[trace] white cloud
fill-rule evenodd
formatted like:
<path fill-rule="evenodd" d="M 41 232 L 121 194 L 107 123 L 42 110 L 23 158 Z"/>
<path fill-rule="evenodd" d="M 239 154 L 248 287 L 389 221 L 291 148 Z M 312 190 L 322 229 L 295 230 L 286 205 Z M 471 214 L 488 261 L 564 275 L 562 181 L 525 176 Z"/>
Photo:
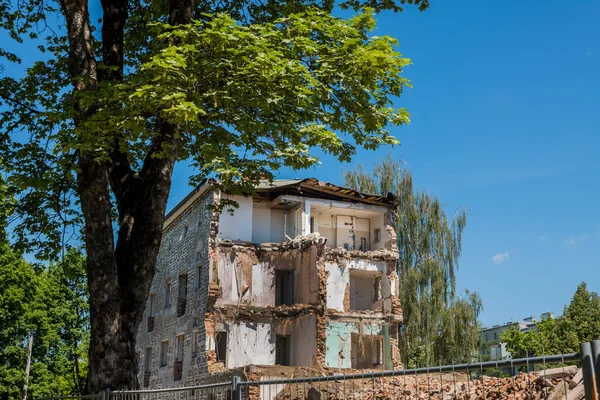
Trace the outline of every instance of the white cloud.
<path fill-rule="evenodd" d="M 549 238 L 548 237 L 544 235 L 541 235 L 538 237 L 539 241 L 545 241 Z"/>
<path fill-rule="evenodd" d="M 493 256 L 492 259 L 495 264 L 500 264 L 508 260 L 509 258 L 509 253 L 510 252 L 506 251 L 502 253 L 498 253 Z"/>
<path fill-rule="evenodd" d="M 572 236 L 568 238 L 564 241 L 565 245 L 570 246 L 571 246 L 584 241 L 586 237 L 585 235 L 581 235 L 577 236 Z"/>

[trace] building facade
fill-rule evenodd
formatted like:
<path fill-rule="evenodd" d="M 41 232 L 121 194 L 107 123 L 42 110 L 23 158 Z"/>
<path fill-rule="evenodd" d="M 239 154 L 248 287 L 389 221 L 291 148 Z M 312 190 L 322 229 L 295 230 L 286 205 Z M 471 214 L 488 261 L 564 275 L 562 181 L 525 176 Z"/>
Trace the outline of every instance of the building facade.
<path fill-rule="evenodd" d="M 372 196 L 312 179 L 273 182 L 259 186 L 253 196 L 230 195 L 217 191 L 210 181 L 200 185 L 166 216 L 156 271 L 137 338 L 140 361 L 140 382 L 143 387 L 159 388 L 199 384 L 210 373 L 239 370 L 262 377 L 274 376 L 298 367 L 374 369 L 399 368 L 398 330 L 402 317 L 398 294 L 396 235 L 392 223 L 396 205 L 390 197 Z M 239 207 L 231 213 L 226 209 L 219 213 L 213 207 L 226 199 L 235 201 Z"/>
<path fill-rule="evenodd" d="M 535 329 L 537 325 L 537 320 L 533 317 L 529 317 L 519 321 L 496 325 L 489 327 L 483 328 L 480 334 L 480 358 L 493 361 L 508 359 L 512 356 L 506 348 L 506 344 L 501 341 L 501 334 L 515 326 L 520 332 L 528 332 Z M 540 320 L 548 318 L 553 318 L 553 314 L 548 312 L 541 315 Z"/>

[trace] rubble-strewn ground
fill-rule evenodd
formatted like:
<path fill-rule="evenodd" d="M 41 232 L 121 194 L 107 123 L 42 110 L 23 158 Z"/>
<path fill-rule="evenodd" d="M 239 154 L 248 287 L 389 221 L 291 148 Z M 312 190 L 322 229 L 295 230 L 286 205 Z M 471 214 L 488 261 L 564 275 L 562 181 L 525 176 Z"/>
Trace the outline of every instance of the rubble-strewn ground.
<path fill-rule="evenodd" d="M 479 379 L 468 379 L 465 373 L 443 374 L 420 375 L 417 380 L 415 376 L 352 380 L 340 380 L 307 384 L 280 385 L 276 387 L 262 386 L 262 398 L 286 400 L 307 399 L 313 400 L 336 399 L 397 399 L 476 400 L 483 399 L 538 400 L 542 399 L 557 400 L 561 399 L 580 400 L 584 398 L 584 394 L 581 370 L 573 366 L 569 366 L 526 374 L 525 372 L 510 378 L 498 378 L 483 376 Z M 299 371 L 295 377 L 308 376 L 307 371 Z"/>

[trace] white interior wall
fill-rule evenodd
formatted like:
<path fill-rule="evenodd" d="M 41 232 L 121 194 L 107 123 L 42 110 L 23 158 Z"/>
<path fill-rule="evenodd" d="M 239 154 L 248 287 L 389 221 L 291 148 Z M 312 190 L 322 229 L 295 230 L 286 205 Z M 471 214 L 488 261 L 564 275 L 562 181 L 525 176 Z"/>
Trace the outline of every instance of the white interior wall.
<path fill-rule="evenodd" d="M 327 238 L 327 246 L 331 248 L 342 247 L 346 247 L 353 250 L 361 250 L 361 238 L 366 239 L 367 247 L 363 250 L 372 250 L 384 247 L 385 241 L 389 240 L 389 235 L 384 228 L 384 211 L 363 210 L 360 206 L 350 205 L 346 207 L 341 207 L 325 206 L 320 204 L 315 205 L 313 200 L 310 210 L 310 216 L 314 218 L 314 224 L 313 228 L 314 232 L 318 232 L 323 236 Z M 381 228 L 381 240 L 377 243 L 373 243 L 374 237 L 374 229 Z"/>
<path fill-rule="evenodd" d="M 347 263 L 345 268 L 336 263 L 325 262 L 325 268 L 328 273 L 327 284 L 327 307 L 342 312 L 344 311 L 344 297 L 346 288 L 350 281 L 350 270 L 365 271 L 369 271 L 381 274 L 382 278 L 381 293 L 383 298 L 390 297 L 390 288 L 389 279 L 386 273 L 387 268 L 385 261 L 376 261 L 360 259 L 350 259 Z"/>
<path fill-rule="evenodd" d="M 261 262 L 252 266 L 252 304 L 255 306 L 271 306 L 275 305 L 275 272 L 269 263 Z"/>
<path fill-rule="evenodd" d="M 227 239 L 238 241 L 251 242 L 253 230 L 252 227 L 253 202 L 252 197 L 222 195 L 222 198 L 236 201 L 238 203 L 239 207 L 233 210 L 234 214 L 232 216 L 226 208 L 220 215 L 218 227 L 219 227 L 218 238 Z"/>
<path fill-rule="evenodd" d="M 270 219 L 270 241 L 272 242 L 279 243 L 284 241 L 284 214 L 283 210 L 277 209 L 272 209 Z"/>
<path fill-rule="evenodd" d="M 296 366 L 313 366 L 316 356 L 316 318 L 312 316 L 310 317 L 302 318 L 297 326 L 292 328 L 291 335 L 291 365 Z"/>
<path fill-rule="evenodd" d="M 335 234 L 334 221 L 333 215 L 328 213 L 316 212 L 311 211 L 311 215 L 314 219 L 314 231 L 320 233 L 324 237 L 328 239 L 326 245 L 331 248 L 335 248 L 336 246 Z"/>
<path fill-rule="evenodd" d="M 231 253 L 219 252 L 218 257 L 218 273 L 219 283 L 222 293 L 222 294 L 217 300 L 217 304 L 237 304 L 239 299 L 235 276 L 236 263 L 231 260 Z"/>
<path fill-rule="evenodd" d="M 371 231 L 371 242 L 372 250 L 375 250 L 383 248 L 386 240 L 389 240 L 389 235 L 385 229 L 384 224 L 384 217 L 383 213 L 371 218 L 371 225 L 370 229 Z M 378 243 L 374 241 L 375 237 L 375 229 L 380 229 L 381 233 L 381 237 Z M 388 236 L 388 239 L 384 239 L 384 234 Z"/>
<path fill-rule="evenodd" d="M 275 361 L 275 346 L 274 335 L 270 325 L 265 323 L 237 321 L 231 324 L 226 324 L 229 333 L 228 337 L 227 356 L 227 367 L 232 368 L 241 367 L 247 365 L 274 365 Z"/>
<path fill-rule="evenodd" d="M 373 303 L 373 294 L 374 276 L 352 276 L 352 272 L 350 275 L 350 296 L 351 304 L 350 306 L 352 310 L 371 310 Z"/>
<path fill-rule="evenodd" d="M 257 202 L 253 202 L 252 219 L 252 243 L 256 243 L 271 242 L 271 210 L 266 203 Z"/>

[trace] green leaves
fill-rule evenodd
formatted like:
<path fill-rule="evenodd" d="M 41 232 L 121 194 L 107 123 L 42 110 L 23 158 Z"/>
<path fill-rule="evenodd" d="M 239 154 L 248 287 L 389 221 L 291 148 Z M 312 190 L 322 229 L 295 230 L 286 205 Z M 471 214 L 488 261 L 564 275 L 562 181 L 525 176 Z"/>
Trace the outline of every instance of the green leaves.
<path fill-rule="evenodd" d="M 0 291 L 0 398 L 15 398 L 20 395 L 23 384 L 27 342 L 29 335 L 33 332 L 33 360 L 30 384 L 31 395 L 39 397 L 61 394 L 73 394 L 82 393 L 84 387 L 87 355 L 87 344 L 89 340 L 89 318 L 84 268 L 85 259 L 80 252 L 73 250 L 68 251 L 62 263 L 49 265 L 47 269 L 36 267 L 28 263 L 7 244 L 0 245 L 0 280 L 2 284 Z"/>
<path fill-rule="evenodd" d="M 579 351 L 579 343 L 597 339 L 600 335 L 600 296 L 595 292 L 588 292 L 585 282 L 582 282 L 575 292 L 569 305 L 564 308 L 563 315 L 557 318 L 546 318 L 538 322 L 535 329 L 527 332 L 520 332 L 515 326 L 502 335 L 502 341 L 506 343 L 508 351 L 515 357 L 523 357 L 527 354 L 532 355 L 559 354 Z"/>
<path fill-rule="evenodd" d="M 251 191 L 254 184 L 283 167 L 303 169 L 319 163 L 312 151 L 319 149 L 344 161 L 349 161 L 359 146 L 370 149 L 399 143 L 388 128 L 410 122 L 408 111 L 393 105 L 409 81 L 402 76 L 403 68 L 411 63 L 398 52 L 395 39 L 385 36 L 371 36 L 376 22 L 372 10 L 367 9 L 348 20 L 333 17 L 327 11 L 331 4 L 312 9 L 308 3 L 298 7 L 272 9 L 286 12 L 256 23 L 235 19 L 236 14 L 206 13 L 189 25 L 170 26 L 162 21 L 160 7 L 138 5 L 142 14 L 131 17 L 145 26 L 143 39 L 139 30 L 127 28 L 125 44 L 126 66 L 122 80 L 96 82 L 91 90 L 73 91 L 68 71 L 66 38 L 61 36 L 47 40 L 48 60 L 35 63 L 21 80 L 5 78 L 0 83 L 0 131 L 3 136 L 0 155 L 20 201 L 16 210 L 21 219 L 14 233 L 21 249 L 38 248 L 40 258 L 56 258 L 57 252 L 71 237 L 79 239 L 82 220 L 76 195 L 77 153 L 91 154 L 96 162 L 112 163 L 112 153 L 116 145 L 134 170 L 140 171 L 159 132 L 158 121 L 166 121 L 176 126 L 174 140 L 152 153 L 152 158 L 176 155 L 177 159 L 189 161 L 198 170 L 193 182 L 208 176 L 217 177 L 228 190 Z M 94 110 L 81 117 L 80 110 Z M 98 63 L 98 71 L 108 67 Z"/>
<path fill-rule="evenodd" d="M 138 136 L 126 136 L 130 149 L 153 136 L 154 128 L 143 115 L 159 116 L 182 127 L 182 159 L 191 157 L 203 176 L 216 173 L 227 184 L 237 184 L 242 175 L 250 184 L 270 170 L 283 167 L 306 168 L 318 161 L 310 155 L 310 149 L 316 146 L 346 162 L 355 151 L 354 144 L 341 138 L 347 134 L 356 144 L 369 148 L 398 143 L 387 131 L 388 125 L 400 125 L 409 121 L 407 111 L 390 107 L 392 97 L 400 95 L 402 86 L 409 82 L 399 74 L 409 61 L 396 52 L 393 39 L 386 37 L 368 38 L 368 31 L 374 27 L 374 17 L 369 11 L 346 22 L 316 9 L 264 24 L 243 26 L 224 13 L 186 26 L 173 27 L 163 23 L 153 24 L 154 46 L 148 59 L 118 86 L 118 91 L 100 99 L 101 104 L 117 101 L 121 106 L 103 108 L 93 120 L 119 122 L 121 126 L 102 128 L 110 133 L 123 126 Z"/>

